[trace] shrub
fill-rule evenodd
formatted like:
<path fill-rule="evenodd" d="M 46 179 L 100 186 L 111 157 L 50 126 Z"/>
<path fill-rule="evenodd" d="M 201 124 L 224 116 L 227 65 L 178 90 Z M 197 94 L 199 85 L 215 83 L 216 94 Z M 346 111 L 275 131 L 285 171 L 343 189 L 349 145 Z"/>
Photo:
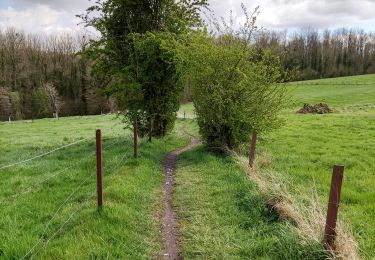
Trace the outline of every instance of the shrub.
<path fill-rule="evenodd" d="M 10 98 L 12 106 L 12 112 L 13 120 L 19 120 L 23 119 L 22 108 L 21 100 L 19 92 L 11 92 L 10 94 Z"/>
<path fill-rule="evenodd" d="M 209 148 L 222 150 L 238 148 L 241 143 L 248 142 L 251 136 L 251 132 L 254 128 L 260 133 L 274 128 L 280 124 L 278 113 L 282 106 L 285 98 L 285 91 L 283 87 L 276 83 L 282 80 L 280 62 L 278 57 L 272 55 L 270 51 L 265 50 L 260 52 L 251 46 L 251 36 L 256 29 L 254 16 L 248 16 L 248 21 L 240 31 L 229 30 L 217 36 L 202 32 L 190 37 L 188 46 L 182 48 L 180 55 L 183 65 L 180 69 L 186 72 L 193 82 L 193 99 L 201 135 Z"/>
<path fill-rule="evenodd" d="M 32 97 L 32 109 L 35 118 L 43 118 L 51 116 L 50 98 L 46 92 L 43 88 L 38 88 L 35 92 Z"/>

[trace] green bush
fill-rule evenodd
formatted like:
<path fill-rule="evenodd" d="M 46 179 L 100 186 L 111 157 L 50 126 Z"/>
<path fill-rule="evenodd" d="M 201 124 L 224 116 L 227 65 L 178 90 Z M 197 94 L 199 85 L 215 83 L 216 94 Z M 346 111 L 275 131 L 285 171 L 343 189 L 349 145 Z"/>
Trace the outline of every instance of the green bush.
<path fill-rule="evenodd" d="M 285 100 L 285 91 L 283 87 L 276 83 L 282 80 L 280 62 L 278 57 L 273 56 L 269 51 L 257 51 L 245 37 L 254 28 L 250 28 L 244 35 L 230 31 L 215 37 L 203 32 L 190 37 L 189 44 L 182 48 L 180 54 L 182 62 L 181 70 L 185 72 L 187 76 L 191 78 L 193 85 L 193 99 L 201 134 L 208 147 L 217 150 L 235 149 L 245 142 L 249 142 L 253 128 L 258 132 L 267 131 L 276 127 L 281 123 L 278 114 Z"/>
<path fill-rule="evenodd" d="M 35 92 L 32 97 L 32 106 L 33 116 L 36 118 L 41 118 L 50 117 L 52 114 L 50 104 L 50 100 L 46 92 L 43 88 L 38 88 Z"/>
<path fill-rule="evenodd" d="M 21 120 L 23 119 L 22 108 L 21 100 L 19 92 L 11 92 L 10 94 L 10 98 L 12 106 L 12 119 L 15 120 Z"/>

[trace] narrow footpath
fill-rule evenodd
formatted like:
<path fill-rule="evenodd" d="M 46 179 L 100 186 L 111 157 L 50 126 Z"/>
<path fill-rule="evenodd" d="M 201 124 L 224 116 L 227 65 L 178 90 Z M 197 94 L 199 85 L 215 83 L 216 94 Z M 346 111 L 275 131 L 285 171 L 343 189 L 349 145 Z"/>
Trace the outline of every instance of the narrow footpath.
<path fill-rule="evenodd" d="M 179 155 L 193 148 L 198 145 L 199 141 L 197 138 L 193 137 L 192 136 L 190 144 L 185 147 L 179 149 L 172 152 L 168 154 L 165 160 L 164 165 L 165 180 L 163 192 L 164 194 L 164 211 L 162 219 L 163 225 L 164 251 L 164 258 L 170 260 L 175 260 L 182 259 L 181 251 L 178 244 L 178 237 L 177 218 L 176 213 L 173 207 L 172 202 L 172 197 L 174 181 L 174 175 L 177 159 Z"/>

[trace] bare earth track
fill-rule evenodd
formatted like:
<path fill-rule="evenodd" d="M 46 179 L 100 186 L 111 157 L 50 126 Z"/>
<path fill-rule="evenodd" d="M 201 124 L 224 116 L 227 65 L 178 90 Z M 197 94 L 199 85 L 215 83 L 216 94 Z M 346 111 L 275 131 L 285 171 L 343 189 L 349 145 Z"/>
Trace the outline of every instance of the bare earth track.
<path fill-rule="evenodd" d="M 164 193 L 164 214 L 162 218 L 163 224 L 163 234 L 165 246 L 164 247 L 164 258 L 170 260 L 183 259 L 178 243 L 177 216 L 172 204 L 172 196 L 174 181 L 174 172 L 178 156 L 184 152 L 189 150 L 196 146 L 199 142 L 197 138 L 192 137 L 189 145 L 180 149 L 174 151 L 168 154 L 165 160 L 164 167 L 165 176 Z"/>

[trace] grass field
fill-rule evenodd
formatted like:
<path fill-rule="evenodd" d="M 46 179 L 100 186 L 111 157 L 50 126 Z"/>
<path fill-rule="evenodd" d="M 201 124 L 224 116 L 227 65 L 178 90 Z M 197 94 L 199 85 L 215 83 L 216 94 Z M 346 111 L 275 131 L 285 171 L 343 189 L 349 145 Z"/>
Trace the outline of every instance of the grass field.
<path fill-rule="evenodd" d="M 158 257 L 161 250 L 160 223 L 157 215 L 161 208 L 163 175 L 162 164 L 165 154 L 169 151 L 188 143 L 188 138 L 175 132 L 163 140 L 156 140 L 152 143 L 141 142 L 138 162 L 132 159 L 132 141 L 128 132 L 124 131 L 113 116 L 93 116 L 65 118 L 55 121 L 51 119 L 37 120 L 32 123 L 27 122 L 7 123 L 0 124 L 0 141 L 1 167 L 13 162 L 29 158 L 65 144 L 88 137 L 90 138 L 76 145 L 62 149 L 44 157 L 33 160 L 24 164 L 1 170 L 0 189 L 0 258 L 9 259 L 31 258 L 46 259 L 146 259 Z M 96 207 L 95 128 L 103 128 L 104 208 L 99 212 Z"/>
<path fill-rule="evenodd" d="M 297 198 L 299 194 L 311 192 L 312 185 L 314 185 L 325 206 L 329 191 L 332 166 L 338 164 L 345 166 L 345 175 L 342 192 L 342 201 L 339 218 L 349 224 L 360 247 L 360 252 L 364 258 L 371 259 L 375 257 L 375 148 L 375 75 L 360 76 L 300 82 L 288 85 L 293 101 L 291 106 L 282 115 L 286 122 L 280 129 L 262 137 L 259 143 L 260 152 L 269 157 L 271 170 L 275 171 L 285 177 L 289 183 L 288 188 Z M 306 115 L 294 113 L 305 103 L 315 104 L 319 102 L 326 102 L 334 109 L 334 113 L 323 115 Z M 340 83 L 348 84 L 353 83 L 353 85 L 340 85 Z M 365 85 L 357 85 L 361 82 Z"/>
<path fill-rule="evenodd" d="M 180 130 L 184 126 L 190 133 L 197 134 L 198 128 L 194 119 L 194 106 L 190 103 L 181 107 L 175 131 L 162 140 L 155 140 L 151 143 L 140 141 L 140 157 L 137 161 L 132 158 L 132 144 L 131 133 L 122 129 L 120 121 L 113 116 L 97 116 L 62 118 L 58 120 L 46 119 L 29 122 L 0 123 L 0 258 L 9 259 L 29 258 L 48 259 L 80 259 L 84 258 L 133 259 L 162 259 L 161 215 L 163 196 L 162 191 L 164 176 L 162 171 L 163 159 L 168 152 L 187 144 L 190 139 Z M 363 258 L 372 260 L 375 256 L 375 191 L 375 83 L 375 75 L 292 83 L 287 85 L 293 100 L 282 113 L 285 123 L 280 129 L 259 137 L 257 159 L 262 172 L 271 172 L 286 184 L 291 195 L 298 200 L 309 196 L 313 186 L 322 202 L 326 206 L 333 163 L 345 165 L 345 176 L 339 217 L 352 228 Z M 180 156 L 176 173 L 176 185 L 173 200 L 179 217 L 180 239 L 183 256 L 188 259 L 324 259 L 328 256 L 323 251 L 320 242 L 302 243 L 290 223 L 279 220 L 276 214 L 266 207 L 267 199 L 233 158 L 213 155 L 200 146 Z M 96 209 L 95 128 L 103 129 L 104 173 L 104 207 L 101 211 Z M 334 109 L 334 113 L 325 115 L 301 115 L 295 113 L 303 103 L 326 102 Z M 77 143 L 32 161 L 2 169 L 9 164 L 27 159 L 73 142 Z"/>
<path fill-rule="evenodd" d="M 306 197 L 311 197 L 311 192 L 317 193 L 325 210 L 327 203 L 333 164 L 341 164 L 345 166 L 345 175 L 342 193 L 342 201 L 339 218 L 351 229 L 359 246 L 359 253 L 365 259 L 373 259 L 375 254 L 375 119 L 375 75 L 359 76 L 299 82 L 286 84 L 291 97 L 289 105 L 282 113 L 282 117 L 285 121 L 283 127 L 258 138 L 258 164 L 263 167 L 262 171 L 270 172 L 286 185 L 288 190 L 296 200 L 304 201 Z M 209 201 L 209 194 L 200 198 L 198 185 L 201 189 L 208 190 L 210 186 L 221 185 L 226 188 L 224 180 L 220 185 L 218 180 L 202 180 L 201 170 L 210 178 L 214 176 L 213 168 L 220 177 L 222 168 L 232 172 L 217 158 L 216 166 L 206 167 L 203 163 L 198 167 L 198 159 L 190 155 L 196 162 L 181 171 L 180 182 L 184 192 L 177 193 L 177 201 L 182 201 L 181 205 L 189 205 L 189 196 L 209 209 L 198 210 L 196 205 L 181 210 L 191 221 L 182 221 L 183 229 L 186 233 L 185 248 L 189 256 L 197 256 L 201 252 L 216 252 L 216 257 L 228 252 L 224 246 L 225 242 L 220 240 L 218 234 L 213 238 L 209 236 L 208 228 L 212 228 L 219 233 L 223 231 L 214 224 L 210 225 L 209 217 L 217 225 L 217 215 L 211 211 L 213 206 Z M 297 114 L 296 111 L 306 103 L 314 104 L 321 102 L 327 102 L 335 113 L 323 115 L 309 115 Z M 182 106 L 181 110 L 192 115 L 193 108 L 191 103 Z M 197 221 L 199 214 L 204 215 L 206 221 L 201 223 Z M 193 238 L 194 233 L 205 246 L 200 246 Z M 224 215 L 221 220 L 226 219 L 232 222 L 231 216 Z M 217 194 L 217 200 L 225 205 L 224 200 Z M 236 198 L 232 198 L 226 206 L 234 202 Z M 206 158 L 201 151 L 200 158 Z M 186 183 L 191 182 L 195 184 L 190 186 Z M 210 239 L 220 244 L 216 245 Z M 210 247 L 207 241 L 212 242 Z"/>

